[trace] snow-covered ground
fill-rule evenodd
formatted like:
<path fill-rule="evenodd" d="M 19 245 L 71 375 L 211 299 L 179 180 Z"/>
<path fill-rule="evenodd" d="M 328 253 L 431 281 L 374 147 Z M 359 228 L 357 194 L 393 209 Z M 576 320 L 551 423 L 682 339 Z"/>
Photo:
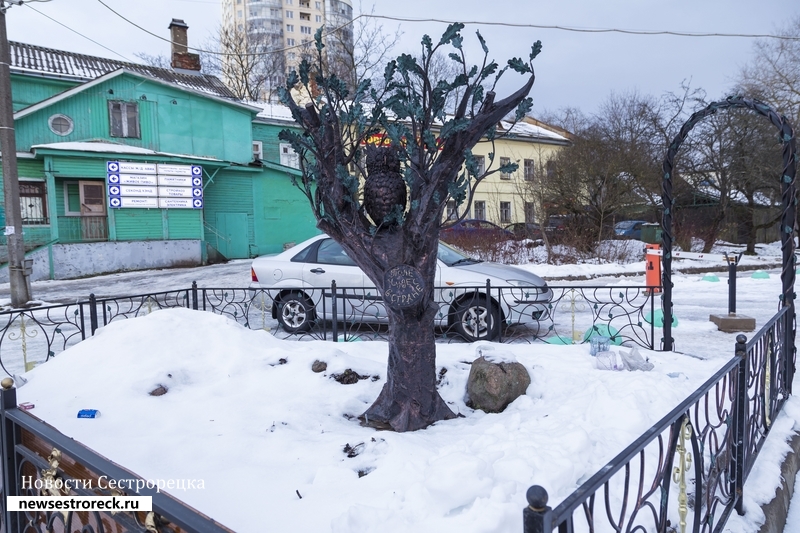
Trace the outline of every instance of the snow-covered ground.
<path fill-rule="evenodd" d="M 251 331 L 223 317 L 184 309 L 162 310 L 144 317 L 111 323 L 90 338 L 25 375 L 30 381 L 18 390 L 18 398 L 36 404 L 31 413 L 147 479 L 203 479 L 203 490 L 175 491 L 175 496 L 238 532 L 262 531 L 266 519 L 274 531 L 398 532 L 453 531 L 475 532 L 520 531 L 526 489 L 533 483 L 547 488 L 553 506 L 678 403 L 733 355 L 735 335 L 717 331 L 707 315 L 727 311 L 727 270 L 721 264 L 716 283 L 699 274 L 675 274 L 674 302 L 678 325 L 673 331 L 679 353 L 640 351 L 656 366 L 651 372 L 613 372 L 597 370 L 586 346 L 502 345 L 494 348 L 527 367 L 533 380 L 527 392 L 501 414 L 485 414 L 465 406 L 465 383 L 477 345 L 437 345 L 437 370 L 447 368 L 439 390 L 452 409 L 463 416 L 417 432 L 400 434 L 363 428 L 355 420 L 377 396 L 385 380 L 387 344 L 380 341 L 355 343 L 281 341 L 264 331 Z M 114 275 L 82 280 L 34 283 L 34 295 L 44 301 L 84 298 L 86 294 L 119 295 L 187 287 L 193 280 L 206 287 L 245 287 L 249 282 L 248 260 L 210 267 Z M 745 517 L 731 516 L 726 532 L 754 533 L 762 516 L 757 506 L 769 500 L 780 480 L 779 464 L 788 447 L 784 441 L 799 427 L 800 401 L 793 397 L 776 423 L 745 488 Z M 737 311 L 756 318 L 758 328 L 778 309 L 779 270 L 771 269 L 766 280 L 741 271 L 738 280 Z M 548 278 L 601 274 L 606 285 L 644 285 L 644 262 L 619 265 L 524 265 Z M 348 386 L 337 383 L 332 376 L 349 368 L 369 378 Z M 78 409 L 100 409 L 98 419 L 76 419 Z M 774 245 L 759 250 L 773 261 L 781 252 Z M 311 372 L 314 360 L 327 362 L 325 373 Z M 148 394 L 161 384 L 169 390 L 162 397 Z"/>

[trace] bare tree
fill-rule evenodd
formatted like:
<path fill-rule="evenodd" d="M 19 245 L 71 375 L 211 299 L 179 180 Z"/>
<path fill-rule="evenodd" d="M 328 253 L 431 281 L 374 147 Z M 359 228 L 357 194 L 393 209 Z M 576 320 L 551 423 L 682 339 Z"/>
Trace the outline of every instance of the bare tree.
<path fill-rule="evenodd" d="M 796 130 L 800 121 L 800 15 L 799 14 L 776 32 L 787 39 L 764 39 L 756 41 L 754 48 L 754 60 L 741 69 L 737 92 L 756 98 L 770 105 L 778 112 L 788 117 Z"/>
<path fill-rule="evenodd" d="M 142 52 L 134 53 L 134 56 L 141 60 L 145 64 L 149 66 L 168 69 L 171 68 L 171 60 L 166 56 L 162 54 L 154 55 L 149 54 Z"/>
<path fill-rule="evenodd" d="M 311 79 L 317 82 L 320 97 L 300 107 L 287 89 L 281 95 L 304 133 L 282 130 L 280 138 L 291 143 L 300 156 L 301 177 L 297 184 L 309 200 L 320 227 L 343 247 L 383 295 L 389 322 L 389 356 L 387 382 L 374 404 L 361 416 L 366 425 L 403 431 L 419 429 L 455 416 L 436 391 L 434 321 L 439 309 L 433 298 L 440 224 L 448 197 L 462 204 L 480 181 L 476 161 L 470 150 L 484 135 L 495 136 L 495 125 L 515 108 L 517 120 L 530 110 L 533 102 L 527 96 L 534 83 L 532 64 L 542 45 L 534 43 L 528 61 L 514 58 L 502 69 L 488 58 L 488 49 L 479 33 L 478 37 L 485 54 L 481 66 L 466 67 L 460 24 L 451 24 L 435 46 L 427 34 L 423 39 L 422 62 L 405 53 L 385 66 L 383 87 L 375 89 L 365 80 L 352 94 L 338 77 L 325 75 L 321 31 L 315 37 L 319 57 L 315 65 L 304 61 L 286 83 L 290 90 L 299 81 L 309 94 Z M 454 80 L 430 83 L 431 57 L 447 44 L 455 49 L 449 57 L 460 65 L 460 73 Z M 483 82 L 494 75 L 495 83 L 510 68 L 528 77 L 520 90 L 497 102 L 493 91 L 484 92 Z M 383 134 L 388 146 L 373 152 L 367 174 L 359 164 L 366 139 Z M 463 93 L 453 116 L 445 115 L 448 95 L 459 88 Z M 487 328 L 494 332 L 501 326 L 497 315 L 489 315 Z M 405 287 L 402 303 L 393 298 L 391 288 Z M 363 105 L 368 93 L 373 105 Z"/>
<path fill-rule="evenodd" d="M 388 30 L 374 18 L 365 16 L 357 19 L 354 23 L 343 28 L 334 28 L 326 27 L 328 47 L 336 50 L 332 53 L 329 49 L 326 55 L 326 63 L 328 71 L 346 82 L 352 91 L 363 81 L 370 80 L 373 87 L 378 87 L 381 82 L 384 68 L 402 34 L 398 26 L 393 30 Z M 375 8 L 373 4 L 370 14 L 374 13 Z M 309 54 L 309 58 L 313 60 L 313 54 Z M 363 5 L 359 8 L 363 13 Z"/>
<path fill-rule="evenodd" d="M 207 43 L 206 47 L 217 52 L 201 54 L 201 60 L 205 71 L 220 77 L 237 98 L 250 101 L 271 101 L 277 99 L 277 91 L 283 85 L 285 78 L 285 62 L 280 40 L 275 40 L 272 35 L 255 27 L 239 28 L 222 26 L 215 37 Z"/>

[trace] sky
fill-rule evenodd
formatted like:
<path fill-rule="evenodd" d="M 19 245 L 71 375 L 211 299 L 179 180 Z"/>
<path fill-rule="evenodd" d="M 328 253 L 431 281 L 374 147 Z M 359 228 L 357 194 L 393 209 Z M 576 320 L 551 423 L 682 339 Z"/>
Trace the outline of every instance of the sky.
<path fill-rule="evenodd" d="M 655 96 L 680 91 L 682 82 L 705 90 L 711 99 L 724 98 L 742 66 L 751 59 L 753 37 L 685 37 L 662 35 L 637 35 L 476 24 L 487 22 L 568 27 L 582 30 L 605 29 L 758 35 L 774 34 L 792 19 L 800 16 L 800 4 L 795 0 L 763 0 L 755 4 L 750 0 L 677 0 L 668 2 L 651 0 L 562 0 L 557 2 L 533 0 L 376 0 L 372 2 L 354 0 L 354 14 L 372 13 L 383 16 L 465 22 L 464 37 L 469 59 L 476 63 L 482 59 L 474 32 L 479 29 L 488 42 L 491 57 L 502 63 L 510 57 L 527 57 L 532 43 L 541 39 L 544 49 L 535 62 L 537 80 L 531 93 L 534 101 L 533 115 L 573 106 L 594 114 L 610 95 L 631 92 Z M 8 35 L 11 40 L 87 54 L 137 61 L 136 53 L 169 55 L 169 44 L 133 26 L 106 8 L 99 0 L 35 0 L 26 5 L 12 7 L 7 14 Z M 183 19 L 189 26 L 189 46 L 203 47 L 218 29 L 222 14 L 219 0 L 102 0 L 126 19 L 165 39 L 169 38 L 168 26 L 172 18 Z M 403 22 L 375 19 L 389 35 L 401 31 L 393 53 L 417 53 L 421 36 L 427 32 L 436 40 L 447 24 L 439 22 Z M 499 96 L 509 93 L 524 82 L 512 73 L 500 87 Z"/>
<path fill-rule="evenodd" d="M 262 531 L 264 515 L 274 530 L 360 533 L 520 531 L 526 488 L 535 483 L 546 487 L 553 507 L 732 358 L 735 334 L 719 332 L 707 319 L 710 307 L 726 302 L 727 286 L 724 282 L 707 282 L 698 274 L 675 275 L 675 309 L 680 322 L 673 332 L 682 353 L 639 350 L 655 366 L 649 371 L 611 371 L 600 368 L 586 345 L 502 345 L 453 343 L 437 345 L 437 370 L 448 368 L 438 389 L 446 403 L 464 418 L 438 423 L 426 430 L 401 434 L 364 428 L 349 417 L 362 413 L 376 397 L 385 382 L 387 343 L 379 341 L 341 343 L 283 340 L 260 329 L 250 330 L 213 313 L 185 309 L 159 310 L 135 319 L 118 320 L 24 375 L 29 381 L 18 389 L 18 401 L 35 405 L 31 413 L 145 479 L 204 481 L 202 489 L 172 490 L 172 494 L 237 532 Z M 771 499 L 781 481 L 780 464 L 789 447 L 786 442 L 800 427 L 800 399 L 793 395 L 776 421 L 743 490 L 746 515 L 732 514 L 725 529 L 731 533 L 756 533 L 765 518 L 759 507 Z M 471 361 L 480 354 L 498 361 L 520 362 L 533 380 L 525 393 L 500 414 L 487 414 L 467 407 L 464 392 Z M 740 311 L 756 318 L 759 327 L 773 315 L 781 288 L 778 269 L 771 269 L 768 279 L 741 272 L 737 285 Z M 220 286 L 248 279 L 248 262 L 236 261 L 223 273 L 216 267 L 192 270 L 201 286 Z M 184 268 L 158 272 L 158 285 L 184 286 Z M 332 376 L 349 368 L 372 378 L 341 386 Z M 608 280 L 609 285 L 643 285 L 643 264 L 638 276 Z M 558 275 L 582 275 L 587 265 L 560 265 Z M 69 281 L 35 282 L 35 289 L 71 286 Z M 99 418 L 76 419 L 79 409 L 98 409 Z M 102 276 L 103 284 L 124 291 L 116 276 Z M 758 246 L 761 256 L 775 257 L 779 246 Z M 91 387 L 63 387 L 63 383 L 83 382 L 91 374 Z M 314 360 L 327 362 L 323 373 L 310 371 Z M 162 397 L 147 394 L 161 385 L 168 389 Z M 616 354 L 628 348 L 612 346 Z"/>

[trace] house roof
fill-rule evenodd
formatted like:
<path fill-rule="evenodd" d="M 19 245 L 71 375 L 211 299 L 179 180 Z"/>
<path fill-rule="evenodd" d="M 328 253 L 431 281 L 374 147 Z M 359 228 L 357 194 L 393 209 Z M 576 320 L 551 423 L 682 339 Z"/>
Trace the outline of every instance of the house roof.
<path fill-rule="evenodd" d="M 108 73 L 93 80 L 71 88 L 42 101 L 17 111 L 14 115 L 15 120 L 23 117 L 47 107 L 104 82 L 112 78 L 125 74 L 129 74 L 140 78 L 149 79 L 156 83 L 170 85 L 170 83 L 158 78 L 153 78 L 145 74 L 138 72 L 131 72 L 124 69 L 120 69 L 115 71 Z M 245 108 L 252 112 L 257 111 L 257 108 L 244 104 L 207 93 L 201 93 L 203 96 L 220 101 L 227 105 Z M 190 88 L 184 88 L 188 91 L 199 92 Z"/>
<path fill-rule="evenodd" d="M 228 165 L 228 163 L 215 157 L 193 155 L 189 154 L 180 154 L 165 152 L 161 152 L 145 148 L 121 144 L 113 143 L 106 141 L 80 141 L 78 142 L 67 142 L 40 144 L 32 146 L 33 151 L 52 150 L 85 153 L 89 152 L 93 153 L 120 154 L 128 156 L 145 156 L 164 157 L 197 160 L 202 162 Z"/>
<path fill-rule="evenodd" d="M 530 140 L 560 144 L 570 144 L 570 134 L 564 130 L 554 127 L 526 116 L 522 121 L 515 123 L 505 120 L 500 121 L 498 128 L 503 132 L 508 132 L 519 140 Z M 257 102 L 248 102 L 248 104 L 261 109 L 256 118 L 266 122 L 295 123 L 289 108 L 285 105 Z"/>
<path fill-rule="evenodd" d="M 114 71 L 123 69 L 180 86 L 227 99 L 236 99 L 235 95 L 216 76 L 185 71 L 177 72 L 170 69 L 156 67 L 42 47 L 18 42 L 9 41 L 11 61 L 10 66 L 12 72 L 72 78 L 81 81 L 93 80 Z"/>

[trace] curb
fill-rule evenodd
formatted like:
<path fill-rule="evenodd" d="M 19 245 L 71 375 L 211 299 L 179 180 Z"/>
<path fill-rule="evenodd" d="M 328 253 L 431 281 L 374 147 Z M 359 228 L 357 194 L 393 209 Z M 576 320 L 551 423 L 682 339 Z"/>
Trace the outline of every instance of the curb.
<path fill-rule="evenodd" d="M 759 533 L 783 533 L 788 515 L 789 504 L 794 493 L 796 476 L 800 467 L 800 434 L 795 434 L 789 442 L 791 450 L 785 458 L 781 466 L 781 484 L 777 489 L 775 497 L 768 503 L 760 507 L 764 513 L 766 520 L 759 530 Z"/>

